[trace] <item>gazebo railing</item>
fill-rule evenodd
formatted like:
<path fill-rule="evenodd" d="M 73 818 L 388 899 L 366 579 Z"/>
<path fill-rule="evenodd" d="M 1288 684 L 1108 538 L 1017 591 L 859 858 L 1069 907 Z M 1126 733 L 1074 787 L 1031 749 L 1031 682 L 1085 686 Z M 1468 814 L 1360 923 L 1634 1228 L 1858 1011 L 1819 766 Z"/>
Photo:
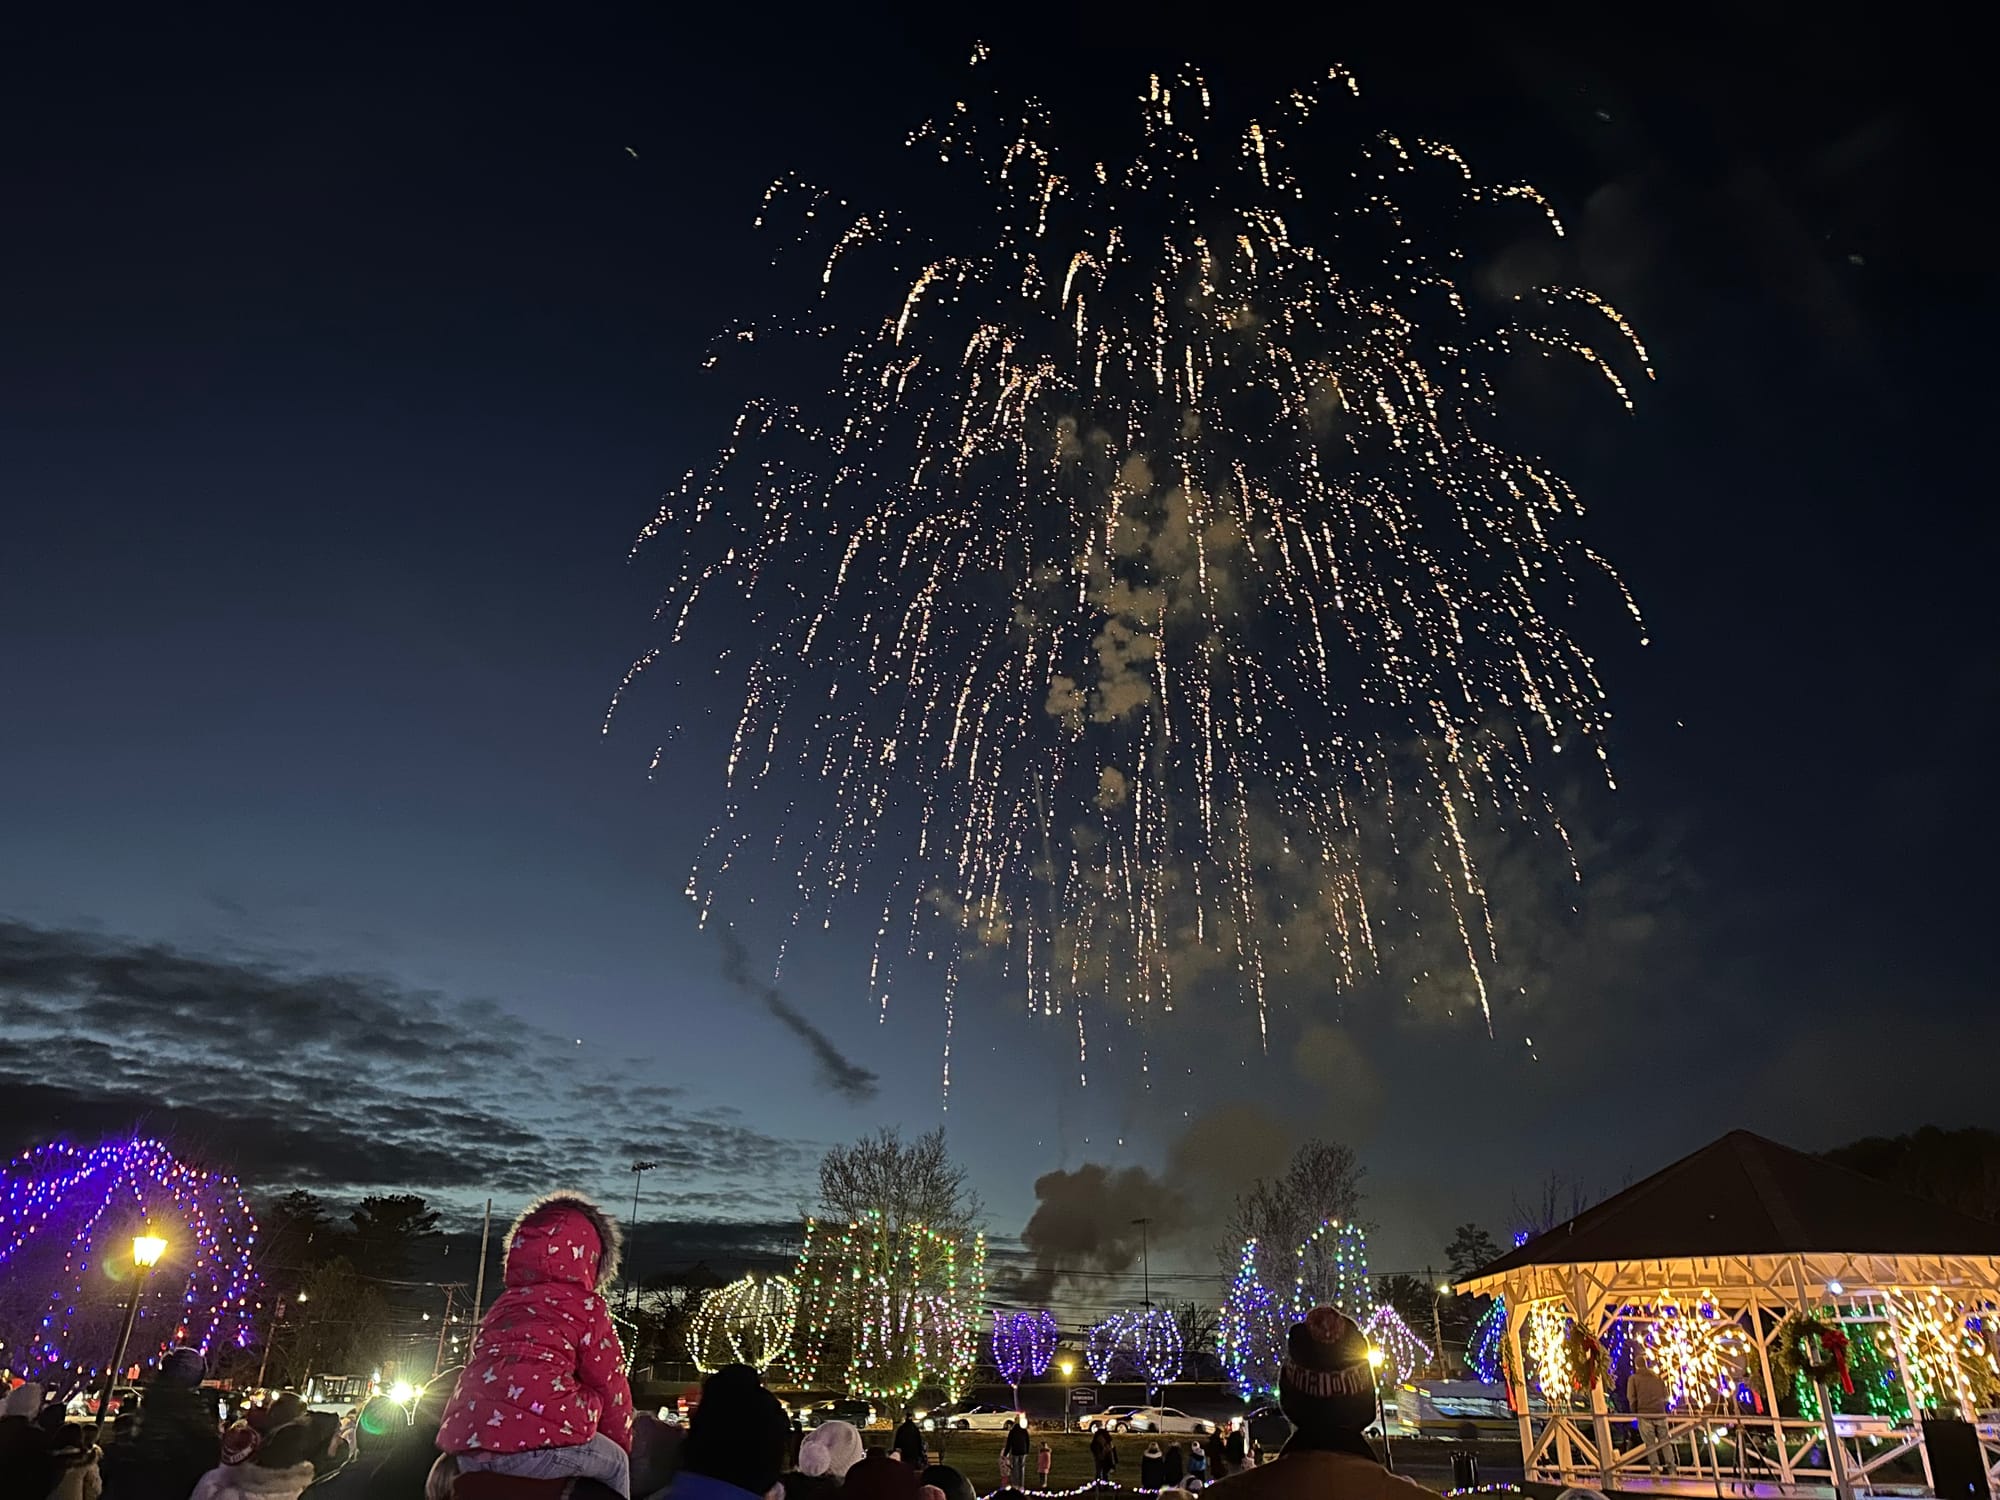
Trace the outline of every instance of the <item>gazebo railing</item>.
<path fill-rule="evenodd" d="M 1836 1483 L 1823 1421 L 1729 1413 L 1647 1416 L 1611 1411 L 1603 1415 L 1613 1443 L 1606 1462 L 1600 1462 L 1593 1413 L 1560 1409 L 1534 1416 L 1526 1477 L 1542 1482 L 1589 1487 L 1631 1479 L 1679 1479 L 1705 1488 L 1715 1483 L 1730 1491 L 1748 1483 L 1801 1492 L 1833 1492 Z M 1914 1452 L 1923 1457 L 1921 1430 L 1914 1426 L 1898 1427 L 1884 1419 L 1836 1416 L 1835 1433 L 1844 1458 L 1843 1471 L 1851 1487 L 1866 1491 L 1883 1471 Z M 1648 1441 L 1645 1427 L 1655 1422 L 1660 1429 Z M 1893 1486 L 1908 1489 L 1908 1479 Z"/>
<path fill-rule="evenodd" d="M 1835 1491 L 1845 1498 L 1891 1479 L 1884 1471 L 1915 1451 L 1922 1465 L 1924 1486 L 1936 1493 L 1919 1425 L 1834 1412 L 1831 1437 L 1825 1419 L 1779 1416 L 1782 1392 L 1774 1373 L 1782 1320 L 1795 1312 L 1846 1320 L 1861 1307 L 1860 1322 L 1884 1324 L 1899 1381 L 1920 1352 L 1897 1299 L 1943 1292 L 1955 1305 L 1977 1309 L 2000 1307 L 2000 1258 L 1979 1256 L 1842 1255 L 1749 1256 L 1520 1267 L 1469 1289 L 1505 1296 L 1509 1384 L 1528 1478 L 1593 1486 L 1648 1474 L 1686 1447 L 1688 1475 L 1720 1486 L 1753 1482 L 1796 1493 Z M 1611 1410 L 1601 1386 L 1545 1412 L 1530 1412 L 1523 1331 L 1531 1311 L 1552 1305 L 1597 1339 L 1620 1323 L 1660 1323 L 1670 1302 L 1678 1315 L 1705 1301 L 1720 1320 L 1734 1322 L 1755 1357 L 1749 1376 L 1760 1411 L 1727 1409 L 1639 1415 Z M 1982 1419 L 1961 1384 L 1953 1414 L 1975 1423 L 1992 1488 L 2000 1494 L 2000 1424 Z M 1810 1384 L 1819 1413 L 1834 1406 L 1824 1381 Z M 1906 1383 L 1905 1400 L 1913 1410 L 1926 1403 Z M 1665 1436 L 1644 1437 L 1655 1422 L 1664 1423 Z"/>

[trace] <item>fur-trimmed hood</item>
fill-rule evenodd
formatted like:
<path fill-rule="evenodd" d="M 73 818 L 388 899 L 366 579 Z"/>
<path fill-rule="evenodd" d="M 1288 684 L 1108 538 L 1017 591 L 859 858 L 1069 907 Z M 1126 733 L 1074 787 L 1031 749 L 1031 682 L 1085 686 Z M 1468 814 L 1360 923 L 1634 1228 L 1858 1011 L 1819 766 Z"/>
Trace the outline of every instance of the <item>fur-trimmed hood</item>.
<path fill-rule="evenodd" d="M 511 1226 L 505 1240 L 505 1283 L 509 1288 L 556 1280 L 598 1290 L 609 1286 L 617 1279 L 623 1240 L 616 1220 L 580 1192 L 561 1191 L 548 1194 L 529 1205 Z"/>

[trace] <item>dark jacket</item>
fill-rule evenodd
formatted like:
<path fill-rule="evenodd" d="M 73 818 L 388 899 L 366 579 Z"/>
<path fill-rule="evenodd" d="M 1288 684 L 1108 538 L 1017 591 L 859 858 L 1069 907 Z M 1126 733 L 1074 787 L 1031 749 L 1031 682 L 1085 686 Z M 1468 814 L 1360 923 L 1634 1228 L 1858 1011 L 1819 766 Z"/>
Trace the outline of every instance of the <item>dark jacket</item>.
<path fill-rule="evenodd" d="M 391 1450 L 367 1471 L 362 1492 L 364 1500 L 425 1500 L 427 1479 L 438 1457 L 435 1425 L 410 1429 L 392 1445 Z"/>
<path fill-rule="evenodd" d="M 922 1430 L 913 1418 L 905 1418 L 895 1431 L 893 1446 L 906 1463 L 911 1463 L 919 1472 L 928 1465 L 928 1459 L 926 1443 Z"/>
<path fill-rule="evenodd" d="M 1217 1500 L 1322 1500 L 1331 1495 L 1345 1500 L 1435 1500 L 1432 1494 L 1413 1482 L 1389 1473 L 1373 1460 L 1346 1453 L 1297 1450 L 1289 1444 L 1283 1453 L 1261 1465 L 1217 1482 L 1202 1493 Z"/>
<path fill-rule="evenodd" d="M 28 1416 L 12 1415 L 0 1419 L 0 1500 L 44 1500 L 56 1483 L 60 1467 L 51 1450 L 52 1445 L 49 1433 Z"/>
<path fill-rule="evenodd" d="M 379 1450 L 371 1450 L 352 1459 L 336 1470 L 318 1478 L 307 1488 L 312 1500 L 365 1500 L 377 1473 L 387 1455 Z"/>
<path fill-rule="evenodd" d="M 147 1388 L 136 1416 L 114 1428 L 99 1465 L 104 1500 L 186 1500 L 205 1473 L 220 1465 L 220 1431 L 214 1398 L 199 1389 L 155 1383 Z"/>
<path fill-rule="evenodd" d="M 1017 1422 L 1009 1424 L 1002 1451 L 1007 1455 L 1024 1457 L 1029 1453 L 1031 1445 L 1028 1430 L 1024 1424 Z"/>
<path fill-rule="evenodd" d="M 1141 1487 L 1147 1489 L 1158 1489 L 1166 1486 L 1165 1478 L 1167 1463 L 1164 1455 L 1157 1451 L 1156 1445 L 1149 1445 L 1149 1450 L 1142 1455 L 1141 1466 Z"/>

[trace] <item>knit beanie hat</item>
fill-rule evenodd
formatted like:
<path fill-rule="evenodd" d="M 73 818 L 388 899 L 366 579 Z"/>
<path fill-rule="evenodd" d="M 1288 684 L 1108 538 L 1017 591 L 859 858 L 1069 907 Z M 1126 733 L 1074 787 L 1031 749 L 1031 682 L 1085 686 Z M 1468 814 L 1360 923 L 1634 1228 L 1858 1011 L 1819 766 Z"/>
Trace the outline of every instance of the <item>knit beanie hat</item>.
<path fill-rule="evenodd" d="M 1330 1431 L 1360 1433 L 1375 1419 L 1375 1377 L 1368 1360 L 1368 1340 L 1351 1318 L 1331 1306 L 1318 1306 L 1291 1328 L 1279 1373 L 1279 1405 L 1296 1427 L 1309 1434 Z"/>
<path fill-rule="evenodd" d="M 867 1455 L 849 1470 L 843 1482 L 841 1492 L 843 1500 L 918 1500 L 922 1484 L 918 1471 L 888 1454 L 878 1450 Z"/>
<path fill-rule="evenodd" d="M 198 1386 L 206 1376 L 206 1359 L 199 1350 L 184 1346 L 175 1349 L 165 1356 L 160 1367 L 159 1380 L 164 1384 L 192 1389 Z"/>
<path fill-rule="evenodd" d="M 403 1406 L 392 1397 L 378 1394 L 363 1405 L 356 1419 L 353 1436 L 358 1451 L 380 1452 L 407 1432 L 410 1424 L 408 1414 Z"/>
<path fill-rule="evenodd" d="M 257 1468 L 291 1469 L 311 1462 L 316 1452 L 324 1449 L 327 1441 L 319 1436 L 310 1421 L 301 1420 L 282 1425 L 266 1433 L 252 1461 Z"/>
<path fill-rule="evenodd" d="M 262 1432 L 248 1420 L 239 1420 L 224 1431 L 221 1441 L 221 1456 L 223 1464 L 236 1467 L 254 1457 L 260 1448 L 262 1441 Z"/>
<path fill-rule="evenodd" d="M 790 1438 L 790 1428 L 780 1404 L 748 1366 L 732 1364 L 716 1372 L 703 1383 L 701 1398 L 681 1448 L 681 1470 L 706 1475 L 762 1496 L 776 1484 L 783 1467 Z"/>
<path fill-rule="evenodd" d="M 831 1420 L 817 1427 L 802 1440 L 797 1466 L 801 1473 L 811 1477 L 826 1476 L 841 1479 L 862 1459 L 865 1449 L 860 1433 L 852 1424 L 843 1420 Z"/>
<path fill-rule="evenodd" d="M 930 1465 L 920 1477 L 927 1487 L 934 1487 L 941 1491 L 946 1500 L 975 1500 L 975 1489 L 961 1471 L 949 1465 Z"/>

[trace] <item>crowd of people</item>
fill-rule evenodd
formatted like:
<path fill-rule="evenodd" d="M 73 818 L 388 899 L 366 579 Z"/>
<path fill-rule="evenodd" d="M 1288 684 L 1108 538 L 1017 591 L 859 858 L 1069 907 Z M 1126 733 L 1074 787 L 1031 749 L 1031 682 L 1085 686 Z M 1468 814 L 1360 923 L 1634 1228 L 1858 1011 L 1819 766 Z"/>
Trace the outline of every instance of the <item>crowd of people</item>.
<path fill-rule="evenodd" d="M 958 1469 L 932 1462 L 923 1432 L 908 1414 L 889 1445 L 871 1448 L 853 1424 L 834 1420 L 802 1433 L 754 1370 L 739 1364 L 710 1375 L 686 1428 L 635 1411 L 604 1289 L 615 1275 L 620 1244 L 614 1220 L 586 1198 L 560 1193 L 531 1205 L 506 1238 L 504 1290 L 479 1323 L 466 1367 L 435 1378 L 409 1407 L 380 1395 L 344 1421 L 286 1392 L 225 1419 L 198 1350 L 175 1349 L 109 1428 L 85 1428 L 31 1382 L 9 1393 L 0 1412 L 0 1500 L 817 1500 L 978 1500 L 978 1488 Z M 1190 1500 L 1195 1489 L 1220 1486 L 1232 1500 L 1428 1500 L 1428 1492 L 1381 1469 L 1363 1433 L 1374 1417 L 1374 1380 L 1364 1335 L 1346 1315 L 1322 1306 L 1292 1328 L 1280 1374 L 1280 1405 L 1293 1430 L 1276 1456 L 1256 1464 L 1241 1427 L 1225 1438 L 1145 1447 L 1136 1487 L 1167 1500 Z M 1017 1421 L 1005 1433 L 994 1500 L 1026 1500 L 1030 1454 L 1042 1489 L 1048 1488 L 1053 1449 Z M 1090 1443 L 1097 1483 L 1117 1485 L 1117 1441 L 1098 1430 Z"/>

